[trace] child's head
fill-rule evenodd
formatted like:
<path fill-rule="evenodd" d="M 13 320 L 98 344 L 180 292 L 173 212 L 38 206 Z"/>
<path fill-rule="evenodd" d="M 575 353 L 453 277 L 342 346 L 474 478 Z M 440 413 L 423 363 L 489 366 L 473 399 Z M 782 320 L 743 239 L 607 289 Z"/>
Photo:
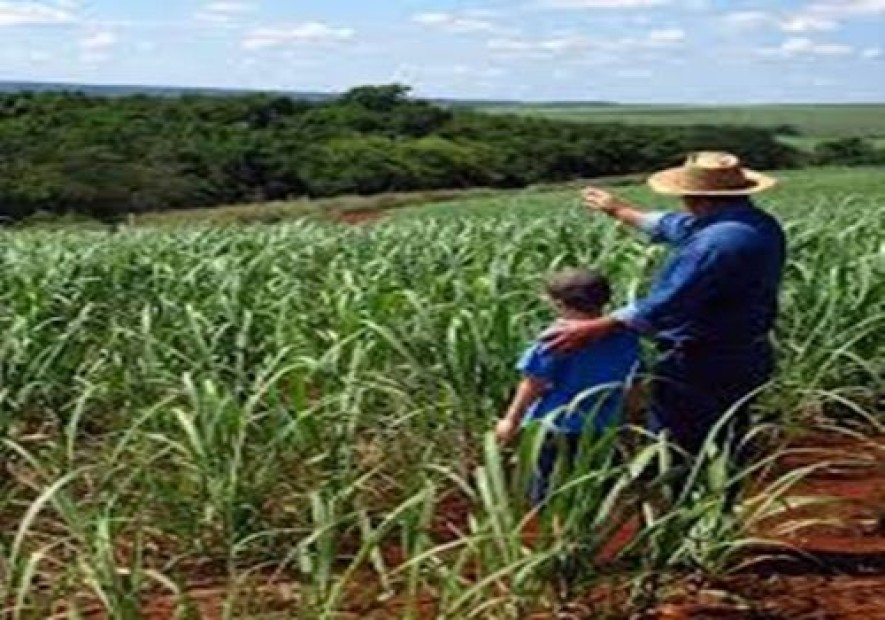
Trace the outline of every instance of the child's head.
<path fill-rule="evenodd" d="M 560 312 L 574 313 L 595 316 L 601 314 L 604 307 L 610 300 L 612 292 L 609 281 L 601 274 L 583 269 L 568 269 L 552 275 L 548 280 L 546 286 L 547 294 Z"/>

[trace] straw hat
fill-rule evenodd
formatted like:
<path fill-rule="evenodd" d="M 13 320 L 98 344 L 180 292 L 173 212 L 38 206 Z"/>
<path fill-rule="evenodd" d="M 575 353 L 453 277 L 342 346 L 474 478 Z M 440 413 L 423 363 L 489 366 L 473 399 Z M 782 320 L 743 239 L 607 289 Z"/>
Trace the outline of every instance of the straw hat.
<path fill-rule="evenodd" d="M 665 170 L 654 174 L 648 179 L 648 183 L 654 191 L 661 194 L 679 196 L 740 196 L 758 193 L 769 189 L 777 184 L 777 180 L 755 171 L 743 168 L 739 158 L 731 154 L 722 152 L 698 152 L 690 155 L 682 167 Z"/>

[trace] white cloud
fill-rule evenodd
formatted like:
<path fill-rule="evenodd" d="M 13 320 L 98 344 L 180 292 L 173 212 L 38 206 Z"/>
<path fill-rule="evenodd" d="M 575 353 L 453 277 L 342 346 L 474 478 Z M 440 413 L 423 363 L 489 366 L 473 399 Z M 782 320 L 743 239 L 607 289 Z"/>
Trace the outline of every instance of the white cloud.
<path fill-rule="evenodd" d="M 885 13 L 885 0 L 817 0 L 808 7 L 806 12 L 812 14 L 822 14 L 836 17 L 856 15 L 867 15 L 872 14 Z"/>
<path fill-rule="evenodd" d="M 652 30 L 648 35 L 647 39 L 650 44 L 669 44 L 678 43 L 684 41 L 686 37 L 685 33 L 682 29 L 676 28 L 669 28 L 665 29 Z"/>
<path fill-rule="evenodd" d="M 545 39 L 501 38 L 490 40 L 487 45 L 490 50 L 505 56 L 531 58 L 548 58 L 570 54 L 584 54 L 592 52 L 597 53 L 622 55 L 637 50 L 650 50 L 678 46 L 684 42 L 686 35 L 684 31 L 678 28 L 666 28 L 649 31 L 644 37 L 627 37 L 615 39 L 599 39 L 569 34 Z"/>
<path fill-rule="evenodd" d="M 62 6 L 53 6 L 47 3 L 39 2 L 5 2 L 0 2 L 0 26 L 41 25 L 70 23 L 75 21 L 75 16 L 69 9 Z"/>
<path fill-rule="evenodd" d="M 685 31 L 679 28 L 663 28 L 649 31 L 643 37 L 628 37 L 606 41 L 598 41 L 598 47 L 615 52 L 628 52 L 632 50 L 636 50 L 666 48 L 670 48 L 678 46 L 684 43 L 686 36 Z"/>
<path fill-rule="evenodd" d="M 784 42 L 780 48 L 791 54 L 806 54 L 829 55 L 844 55 L 852 52 L 852 47 L 843 44 L 823 43 L 818 43 L 806 38 L 791 38 Z"/>
<path fill-rule="evenodd" d="M 241 43 L 245 49 L 258 49 L 276 47 L 294 44 L 317 44 L 346 41 L 352 39 L 355 33 L 353 29 L 335 27 L 319 22 L 307 22 L 288 26 L 257 28 L 248 33 Z"/>
<path fill-rule="evenodd" d="M 435 93 L 450 97 L 459 92 L 471 97 L 481 97 L 483 93 L 487 95 L 501 84 L 508 71 L 502 67 L 481 63 L 457 64 L 407 63 L 398 64 L 384 81 L 388 81 L 409 84 L 426 94 Z"/>
<path fill-rule="evenodd" d="M 484 79 L 500 77 L 505 74 L 504 70 L 498 67 L 473 66 L 469 65 L 454 65 L 450 70 L 452 74 L 463 77 L 473 79 Z"/>
<path fill-rule="evenodd" d="M 533 40 L 510 38 L 504 38 L 494 39 L 488 42 L 488 48 L 494 52 L 498 52 L 510 56 L 533 57 L 548 57 L 562 54 L 582 51 L 589 48 L 589 43 L 585 38 L 565 36 L 546 39 Z"/>
<path fill-rule="evenodd" d="M 852 47 L 842 44 L 828 43 L 819 43 L 803 37 L 796 37 L 785 40 L 780 46 L 773 48 L 764 48 L 760 51 L 763 55 L 787 57 L 818 56 L 842 56 L 851 54 L 854 51 Z"/>
<path fill-rule="evenodd" d="M 487 46 L 491 51 L 512 52 L 526 52 L 531 51 L 537 47 L 537 44 L 523 40 L 510 38 L 501 38 L 488 41 Z"/>
<path fill-rule="evenodd" d="M 783 16 L 767 12 L 755 10 L 739 11 L 726 14 L 720 19 L 728 26 L 740 30 L 750 30 L 765 27 L 776 27 L 785 32 L 792 33 L 799 33 L 829 31 L 838 28 L 838 23 L 833 19 L 820 15 L 802 13 L 789 16 Z"/>
<path fill-rule="evenodd" d="M 246 2 L 230 1 L 216 1 L 207 3 L 196 16 L 197 20 L 219 24 L 229 24 L 234 22 L 240 17 L 248 13 L 253 12 L 256 8 L 254 5 Z"/>
<path fill-rule="evenodd" d="M 646 8 L 670 4 L 672 0 L 542 0 L 543 5 L 554 8 L 571 9 L 621 9 Z"/>
<path fill-rule="evenodd" d="M 111 32 L 97 32 L 89 35 L 79 40 L 78 44 L 80 48 L 87 51 L 92 50 L 94 51 L 107 49 L 115 45 L 118 41 L 117 35 Z"/>
<path fill-rule="evenodd" d="M 462 33 L 473 32 L 490 32 L 498 30 L 497 26 L 482 14 L 471 13 L 457 14 L 438 12 L 429 12 L 415 15 L 411 20 L 417 24 L 450 32 Z"/>
<path fill-rule="evenodd" d="M 773 21 L 774 17 L 768 13 L 761 11 L 739 11 L 726 14 L 721 17 L 722 20 L 726 25 L 741 29 L 748 28 L 753 28 L 765 25 Z"/>
<path fill-rule="evenodd" d="M 727 26 L 740 30 L 749 30 L 762 27 L 775 27 L 784 32 L 797 35 L 807 33 L 832 31 L 838 29 L 841 21 L 857 17 L 885 14 L 885 0 L 815 0 L 791 14 L 778 13 L 755 10 L 739 11 L 726 14 L 721 19 Z"/>
<path fill-rule="evenodd" d="M 97 64 L 102 63 L 110 59 L 110 53 L 113 47 L 118 43 L 119 39 L 115 33 L 108 31 L 96 31 L 81 38 L 76 42 L 80 50 L 80 61 L 85 64 Z"/>
<path fill-rule="evenodd" d="M 882 52 L 881 48 L 868 48 L 861 51 L 861 56 L 866 59 L 876 59 L 882 56 Z"/>
<path fill-rule="evenodd" d="M 788 18 L 781 22 L 780 26 L 783 31 L 793 33 L 800 33 L 820 31 L 828 31 L 836 29 L 839 26 L 837 22 L 829 18 L 811 15 L 800 15 Z"/>
<path fill-rule="evenodd" d="M 214 2 L 209 2 L 203 9 L 210 12 L 227 13 L 244 13 L 253 11 L 255 8 L 252 4 L 244 2 L 230 1 L 218 1 Z"/>

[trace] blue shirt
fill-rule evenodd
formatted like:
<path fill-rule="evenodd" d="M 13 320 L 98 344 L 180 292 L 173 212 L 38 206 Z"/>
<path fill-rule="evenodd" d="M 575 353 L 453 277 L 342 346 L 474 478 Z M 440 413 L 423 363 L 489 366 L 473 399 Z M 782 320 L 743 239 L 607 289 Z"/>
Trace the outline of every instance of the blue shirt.
<path fill-rule="evenodd" d="M 707 216 L 700 217 L 679 213 L 649 214 L 641 227 L 651 235 L 651 241 L 668 244 L 673 250 L 646 297 L 614 313 L 614 317 L 640 333 L 651 335 L 666 346 L 692 343 L 715 348 L 741 348 L 764 340 L 772 328 L 778 312 L 778 296 L 786 254 L 785 235 L 776 219 L 755 207 L 748 199 L 741 198 Z"/>
<path fill-rule="evenodd" d="M 529 347 L 518 363 L 518 369 L 526 376 L 541 380 L 550 387 L 528 410 L 523 423 L 547 417 L 556 433 L 581 433 L 588 419 L 592 419 L 594 428 L 598 432 L 619 423 L 625 384 L 629 382 L 639 360 L 639 342 L 635 335 L 627 331 L 622 331 L 590 344 L 574 352 L 564 354 L 551 352 L 545 343 L 538 341 Z"/>

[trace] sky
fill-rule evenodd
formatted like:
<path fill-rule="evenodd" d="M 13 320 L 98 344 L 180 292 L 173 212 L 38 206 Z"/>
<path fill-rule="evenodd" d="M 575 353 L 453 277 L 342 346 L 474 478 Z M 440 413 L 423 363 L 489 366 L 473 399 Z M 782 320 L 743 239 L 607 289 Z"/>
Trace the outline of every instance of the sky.
<path fill-rule="evenodd" d="M 412 86 L 418 96 L 489 99 L 707 103 L 818 102 L 885 101 L 885 0 L 302 0 L 34 0 L 0 2 L 0 80 L 98 83 L 336 92 L 358 85 L 398 82 Z"/>

